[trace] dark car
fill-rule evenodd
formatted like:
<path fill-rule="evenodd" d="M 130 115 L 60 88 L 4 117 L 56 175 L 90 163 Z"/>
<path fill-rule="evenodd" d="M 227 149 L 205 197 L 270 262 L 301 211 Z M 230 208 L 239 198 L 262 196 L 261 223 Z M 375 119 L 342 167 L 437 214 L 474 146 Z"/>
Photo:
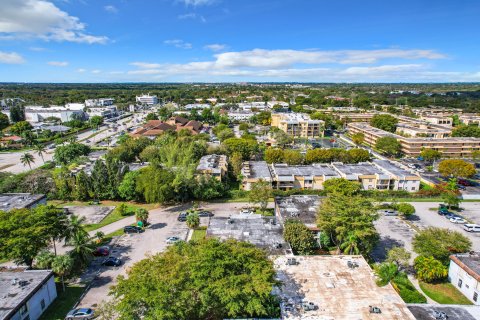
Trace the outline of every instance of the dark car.
<path fill-rule="evenodd" d="M 77 309 L 74 309 L 68 312 L 67 316 L 64 318 L 67 320 L 89 319 L 93 319 L 94 315 L 94 311 L 92 309 L 88 308 L 81 308 Z"/>
<path fill-rule="evenodd" d="M 95 251 L 93 253 L 94 256 L 108 256 L 110 253 L 110 248 L 107 246 L 99 246 L 101 247 L 97 247 Z"/>
<path fill-rule="evenodd" d="M 122 263 L 120 259 L 115 257 L 109 257 L 103 261 L 102 264 L 102 265 L 107 266 L 120 266 Z"/>
<path fill-rule="evenodd" d="M 457 183 L 457 188 L 460 190 L 466 190 L 466 187 L 462 185 L 458 184 Z"/>
<path fill-rule="evenodd" d="M 177 219 L 177 220 L 181 222 L 185 222 L 187 219 L 188 213 L 184 212 L 183 212 L 181 213 L 180 213 Z"/>
<path fill-rule="evenodd" d="M 198 213 L 199 217 L 212 217 L 213 215 L 213 213 L 209 211 L 201 211 L 199 212 Z"/>
<path fill-rule="evenodd" d="M 450 213 L 448 209 L 444 208 L 442 208 L 438 210 L 438 213 L 442 215 L 445 215 Z"/>
<path fill-rule="evenodd" d="M 477 184 L 475 183 L 465 179 L 458 179 L 458 184 L 464 186 L 474 186 Z"/>
<path fill-rule="evenodd" d="M 143 229 L 137 226 L 125 226 L 124 229 L 124 233 L 139 233 L 143 232 Z"/>

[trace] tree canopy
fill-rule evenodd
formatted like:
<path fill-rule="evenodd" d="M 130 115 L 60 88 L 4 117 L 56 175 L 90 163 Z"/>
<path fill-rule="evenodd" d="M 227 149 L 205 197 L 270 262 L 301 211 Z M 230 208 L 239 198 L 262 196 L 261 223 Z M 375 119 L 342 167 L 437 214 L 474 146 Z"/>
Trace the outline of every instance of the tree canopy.
<path fill-rule="evenodd" d="M 396 131 L 396 127 L 398 122 L 397 118 L 391 115 L 387 114 L 376 114 L 378 115 L 374 115 L 370 121 L 370 124 L 374 127 L 390 132 L 394 133 Z"/>
<path fill-rule="evenodd" d="M 390 156 L 395 156 L 399 154 L 401 150 L 401 145 L 399 141 L 396 138 L 388 136 L 387 136 L 377 139 L 375 146 L 377 149 Z"/>
<path fill-rule="evenodd" d="M 440 162 L 438 169 L 441 175 L 445 177 L 451 176 L 456 178 L 461 177 L 470 177 L 476 174 L 476 170 L 474 165 L 470 163 L 460 159 L 448 159 Z"/>

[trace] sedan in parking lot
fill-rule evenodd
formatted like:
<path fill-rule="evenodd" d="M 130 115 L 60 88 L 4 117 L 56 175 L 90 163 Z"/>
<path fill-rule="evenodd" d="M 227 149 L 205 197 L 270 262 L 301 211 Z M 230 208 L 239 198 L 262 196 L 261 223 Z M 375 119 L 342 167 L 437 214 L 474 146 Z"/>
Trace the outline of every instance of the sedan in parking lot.
<path fill-rule="evenodd" d="M 212 217 L 213 215 L 213 213 L 209 211 L 201 211 L 199 212 L 198 213 L 199 217 Z"/>
<path fill-rule="evenodd" d="M 102 265 L 107 266 L 120 266 L 122 263 L 120 259 L 115 257 L 110 257 L 106 259 L 102 262 Z"/>
<path fill-rule="evenodd" d="M 450 218 L 449 221 L 453 223 L 459 224 L 463 224 L 466 223 L 466 220 L 460 217 L 452 217 L 454 218 Z"/>
<path fill-rule="evenodd" d="M 181 222 L 185 222 L 187 219 L 188 213 L 184 212 L 183 212 L 181 213 L 180 213 L 177 219 L 177 220 Z"/>
<path fill-rule="evenodd" d="M 173 244 L 177 242 L 181 241 L 181 239 L 175 236 L 171 237 L 169 237 L 166 239 L 166 243 L 169 244 Z"/>
<path fill-rule="evenodd" d="M 125 226 L 124 229 L 124 233 L 139 233 L 143 232 L 143 229 L 137 226 Z"/>
<path fill-rule="evenodd" d="M 92 309 L 88 308 L 81 308 L 77 309 L 74 309 L 68 312 L 67 316 L 64 318 L 67 320 L 77 320 L 82 319 L 80 320 L 93 319 L 94 317 L 94 312 Z"/>
<path fill-rule="evenodd" d="M 108 256 L 110 252 L 110 248 L 107 246 L 99 246 L 101 247 L 97 247 L 93 253 L 94 256 Z"/>

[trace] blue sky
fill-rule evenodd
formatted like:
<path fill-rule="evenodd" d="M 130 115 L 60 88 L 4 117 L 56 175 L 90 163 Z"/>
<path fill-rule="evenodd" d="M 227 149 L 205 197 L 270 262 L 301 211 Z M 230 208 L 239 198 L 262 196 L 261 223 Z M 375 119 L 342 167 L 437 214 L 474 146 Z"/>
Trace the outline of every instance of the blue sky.
<path fill-rule="evenodd" d="M 476 0 L 361 1 L 357 0 L 158 0 L 0 0 L 0 82 L 228 82 L 251 81 L 360 82 L 437 82 L 480 81 L 480 2 Z"/>

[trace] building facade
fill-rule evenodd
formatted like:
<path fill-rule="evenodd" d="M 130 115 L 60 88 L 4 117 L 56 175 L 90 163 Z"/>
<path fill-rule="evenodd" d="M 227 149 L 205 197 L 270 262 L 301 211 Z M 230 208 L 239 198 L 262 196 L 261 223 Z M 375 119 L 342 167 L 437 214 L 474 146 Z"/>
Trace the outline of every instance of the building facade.
<path fill-rule="evenodd" d="M 475 305 L 480 305 L 480 301 L 479 297 L 480 293 L 480 253 L 475 253 L 471 254 L 459 254 L 450 256 L 450 261 L 448 277 L 450 282 Z"/>
<path fill-rule="evenodd" d="M 105 107 L 113 105 L 115 100 L 112 98 L 101 98 L 99 99 L 91 99 L 85 100 L 85 106 L 88 107 Z"/>
<path fill-rule="evenodd" d="M 208 176 L 213 177 L 220 181 L 221 181 L 227 173 L 228 169 L 227 155 L 222 155 L 213 154 L 209 155 L 201 157 L 199 164 L 196 169 L 197 173 Z"/>
<path fill-rule="evenodd" d="M 153 105 L 158 104 L 158 100 L 157 96 L 148 94 L 146 95 L 136 96 L 136 102 L 142 104 L 149 105 Z"/>
<path fill-rule="evenodd" d="M 316 138 L 323 137 L 324 121 L 320 120 L 312 120 L 308 115 L 299 113 L 272 113 L 271 118 L 272 116 L 271 126 L 276 127 L 288 134 L 292 135 L 293 137 L 306 138 Z"/>

